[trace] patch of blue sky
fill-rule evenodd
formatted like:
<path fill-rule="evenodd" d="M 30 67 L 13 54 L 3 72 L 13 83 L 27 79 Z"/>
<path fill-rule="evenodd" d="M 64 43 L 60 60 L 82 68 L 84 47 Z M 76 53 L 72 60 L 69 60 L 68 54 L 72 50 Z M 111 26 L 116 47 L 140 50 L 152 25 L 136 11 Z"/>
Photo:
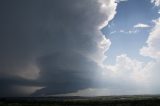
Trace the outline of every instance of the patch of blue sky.
<path fill-rule="evenodd" d="M 114 19 L 110 22 L 108 26 L 102 29 L 102 31 L 106 36 L 106 37 L 110 39 L 112 43 L 109 50 L 106 53 L 108 57 L 106 61 L 106 63 L 114 63 L 115 61 L 116 56 L 120 55 L 121 54 L 126 54 L 132 58 L 133 58 L 144 61 L 149 61 L 150 59 L 151 58 L 144 57 L 139 54 L 139 50 L 144 46 L 147 39 L 152 28 L 154 24 L 152 20 L 153 20 L 159 17 L 158 10 L 159 12 L 159 8 L 153 6 L 155 5 L 151 4 L 150 0 L 129 0 L 125 2 L 120 2 L 117 8 L 117 13 Z M 134 28 L 134 25 L 138 24 L 141 23 L 151 26 L 147 28 Z"/>

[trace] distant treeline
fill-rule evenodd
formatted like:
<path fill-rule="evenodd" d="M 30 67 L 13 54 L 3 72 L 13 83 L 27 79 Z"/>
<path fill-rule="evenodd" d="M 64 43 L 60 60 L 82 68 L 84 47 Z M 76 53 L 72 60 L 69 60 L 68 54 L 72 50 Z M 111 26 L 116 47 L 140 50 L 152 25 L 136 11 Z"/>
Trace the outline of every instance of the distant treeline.
<path fill-rule="evenodd" d="M 160 106 L 160 97 L 158 96 L 111 96 L 109 97 L 44 97 L 22 98 L 1 98 L 0 101 L 0 106 Z"/>

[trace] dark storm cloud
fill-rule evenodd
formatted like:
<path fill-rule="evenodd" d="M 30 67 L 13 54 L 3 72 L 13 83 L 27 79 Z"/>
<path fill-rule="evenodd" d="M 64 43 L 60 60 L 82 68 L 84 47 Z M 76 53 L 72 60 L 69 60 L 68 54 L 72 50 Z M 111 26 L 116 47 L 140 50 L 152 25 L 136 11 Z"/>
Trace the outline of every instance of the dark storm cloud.
<path fill-rule="evenodd" d="M 1 83 L 0 88 L 0 95 L 1 97 L 10 96 L 8 97 L 15 96 L 25 96 L 27 95 L 22 95 L 26 93 L 17 89 L 19 85 L 20 86 L 40 86 L 43 84 L 40 82 L 31 80 L 27 80 L 23 78 L 16 76 L 17 77 L 13 76 L 1 76 L 0 79 L 0 85 Z"/>
<path fill-rule="evenodd" d="M 99 76 L 98 72 L 100 68 L 97 63 L 93 61 L 96 54 L 98 55 L 100 54 L 96 51 L 100 51 L 99 44 L 103 39 L 102 35 L 98 27 L 106 21 L 109 21 L 114 14 L 114 8 L 112 8 L 111 1 L 105 1 L 111 6 L 106 9 L 106 13 L 103 12 L 100 7 L 101 7 L 100 3 L 96 0 L 29 0 L 25 1 L 19 0 L 0 0 L 0 52 L 0 78 L 0 82 L 4 82 L 0 87 L 4 90 L 0 90 L 4 93 L 0 96 L 14 96 L 17 94 L 11 92 L 14 90 L 10 90 L 13 86 L 22 84 L 27 85 L 43 86 L 44 87 L 33 94 L 37 96 L 42 95 L 47 95 L 63 93 L 71 92 L 86 88 L 93 87 L 97 80 Z M 36 79 L 31 81 L 26 79 L 27 75 L 23 78 L 22 74 L 25 69 L 28 66 L 33 63 L 39 70 L 39 77 Z M 1 78 L 6 75 L 5 79 Z"/>
<path fill-rule="evenodd" d="M 39 90 L 33 95 L 41 94 L 45 95 L 54 94 L 62 94 L 70 92 L 74 92 L 80 89 L 84 89 L 90 87 L 95 87 L 95 83 L 98 82 L 96 77 L 100 76 L 100 69 L 96 63 L 77 53 L 73 51 L 70 51 L 70 52 L 56 53 L 43 57 L 40 58 L 39 63 L 41 71 L 40 75 L 41 75 L 39 80 L 43 82 L 44 80 L 44 85 L 48 86 L 47 87 Z"/>

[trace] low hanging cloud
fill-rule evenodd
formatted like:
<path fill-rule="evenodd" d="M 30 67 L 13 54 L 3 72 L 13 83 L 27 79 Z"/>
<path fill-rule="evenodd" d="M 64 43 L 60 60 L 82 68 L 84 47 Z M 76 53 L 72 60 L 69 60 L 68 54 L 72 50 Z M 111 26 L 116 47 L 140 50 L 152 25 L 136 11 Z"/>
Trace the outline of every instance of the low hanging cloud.
<path fill-rule="evenodd" d="M 3 90 L 0 90 L 0 96 L 21 96 L 27 95 L 29 91 L 33 93 L 34 96 L 43 96 L 47 95 L 74 92 L 78 90 L 93 87 L 95 87 L 97 82 L 99 81 L 101 69 L 102 62 L 106 57 L 104 54 L 109 47 L 111 43 L 101 32 L 101 28 L 107 25 L 109 21 L 113 19 L 113 18 L 116 13 L 116 7 L 117 5 L 114 0 L 36 0 L 24 1 L 18 0 L 14 1 L 10 0 L 2 0 L 0 6 L 0 15 L 1 13 L 0 22 L 1 22 L 0 29 L 0 51 L 1 49 L 0 58 L 0 83 L 2 83 Z M 28 91 L 24 88 L 27 87 Z"/>

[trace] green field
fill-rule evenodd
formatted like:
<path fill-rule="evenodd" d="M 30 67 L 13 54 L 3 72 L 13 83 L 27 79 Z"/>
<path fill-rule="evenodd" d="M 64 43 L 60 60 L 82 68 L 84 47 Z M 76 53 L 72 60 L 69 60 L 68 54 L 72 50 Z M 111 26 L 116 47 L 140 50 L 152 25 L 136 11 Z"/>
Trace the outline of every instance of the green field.
<path fill-rule="evenodd" d="M 0 106 L 160 106 L 160 96 L 107 96 L 103 97 L 32 97 L 14 98 L 1 98 L 0 101 Z"/>

